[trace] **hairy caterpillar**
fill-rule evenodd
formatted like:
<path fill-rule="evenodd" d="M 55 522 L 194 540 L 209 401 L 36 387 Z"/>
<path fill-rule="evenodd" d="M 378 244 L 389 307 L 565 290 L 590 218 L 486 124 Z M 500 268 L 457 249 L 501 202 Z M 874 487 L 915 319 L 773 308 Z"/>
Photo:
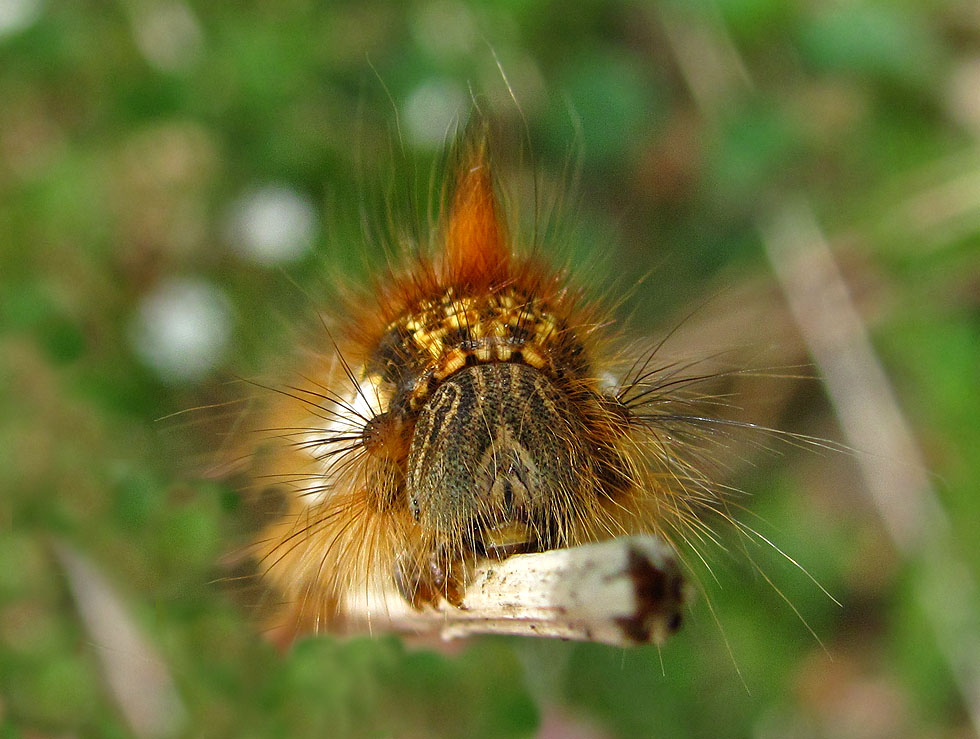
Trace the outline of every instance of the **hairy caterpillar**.
<path fill-rule="evenodd" d="M 701 467 L 708 432 L 726 423 L 698 414 L 699 385 L 707 376 L 689 374 L 691 365 L 661 360 L 656 349 L 635 353 L 616 329 L 611 311 L 588 297 L 564 272 L 554 269 L 509 232 L 497 198 L 485 133 L 467 137 L 458 148 L 447 210 L 428 244 L 385 272 L 372 287 L 337 310 L 308 363 L 283 385 L 263 419 L 273 438 L 256 475 L 277 480 L 287 489 L 286 511 L 260 534 L 253 547 L 260 572 L 286 604 L 278 623 L 290 635 L 318 629 L 344 630 L 354 604 L 381 611 L 389 598 L 402 598 L 418 610 L 442 602 L 460 604 L 465 594 L 470 569 L 478 560 L 575 546 L 636 533 L 652 533 L 673 545 L 713 537 L 704 515 L 724 510 L 725 499 Z"/>

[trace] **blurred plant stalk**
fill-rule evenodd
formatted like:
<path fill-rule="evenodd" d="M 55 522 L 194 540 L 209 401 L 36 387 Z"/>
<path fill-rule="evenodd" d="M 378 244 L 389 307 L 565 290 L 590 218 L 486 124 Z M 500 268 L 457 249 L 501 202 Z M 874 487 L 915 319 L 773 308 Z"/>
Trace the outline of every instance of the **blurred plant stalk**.
<path fill-rule="evenodd" d="M 777 212 L 761 225 L 766 251 L 831 400 L 849 445 L 859 452 L 855 455 L 864 483 L 864 490 L 874 505 L 894 545 L 903 557 L 919 566 L 915 584 L 916 598 L 933 628 L 940 649 L 949 665 L 964 699 L 976 734 L 980 737 L 980 644 L 976 588 L 968 569 L 950 545 L 950 522 L 928 478 L 926 463 L 851 298 L 833 254 L 806 202 L 780 203 Z"/>
<path fill-rule="evenodd" d="M 65 541 L 54 540 L 53 549 L 66 578 L 82 623 L 95 649 L 107 687 L 134 735 L 143 739 L 162 739 L 176 735 L 185 727 L 187 715 L 169 670 L 163 658 L 140 631 L 118 594 L 95 564 Z"/>
<path fill-rule="evenodd" d="M 950 542 L 950 521 L 928 477 L 925 460 L 869 338 L 867 328 L 855 306 L 833 252 L 805 198 L 782 191 L 757 214 L 764 247 L 800 333 L 822 379 L 849 446 L 856 450 L 855 458 L 865 484 L 863 488 L 897 551 L 918 569 L 914 583 L 916 596 L 961 694 L 975 735 L 980 737 L 980 620 L 976 585 L 969 569 Z M 662 6 L 660 17 L 676 61 L 700 113 L 710 125 L 718 125 L 733 102 L 748 96 L 755 86 L 718 9 L 711 4 L 708 15 L 692 21 L 670 6 Z"/>

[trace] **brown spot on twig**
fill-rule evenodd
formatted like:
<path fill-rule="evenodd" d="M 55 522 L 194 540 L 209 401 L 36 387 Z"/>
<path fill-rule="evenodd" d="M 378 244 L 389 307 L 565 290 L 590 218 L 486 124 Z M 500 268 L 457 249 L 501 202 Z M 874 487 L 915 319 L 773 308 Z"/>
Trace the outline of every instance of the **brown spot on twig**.
<path fill-rule="evenodd" d="M 682 608 L 685 601 L 685 589 L 682 577 L 674 562 L 670 559 L 661 566 L 654 565 L 647 553 L 635 547 L 629 547 L 627 569 L 633 584 L 636 601 L 636 611 L 632 616 L 619 618 L 617 622 L 626 637 L 637 643 L 658 642 L 679 629 L 683 620 Z"/>

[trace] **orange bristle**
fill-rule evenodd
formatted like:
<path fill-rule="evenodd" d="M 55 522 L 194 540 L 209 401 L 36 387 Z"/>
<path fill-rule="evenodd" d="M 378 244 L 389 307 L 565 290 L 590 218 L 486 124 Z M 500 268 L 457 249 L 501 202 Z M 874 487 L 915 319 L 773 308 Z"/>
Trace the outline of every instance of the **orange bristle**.
<path fill-rule="evenodd" d="M 445 257 L 450 279 L 465 285 L 487 284 L 499 278 L 506 270 L 510 257 L 506 232 L 500 221 L 485 140 L 481 140 L 465 155 L 458 177 L 445 234 Z"/>

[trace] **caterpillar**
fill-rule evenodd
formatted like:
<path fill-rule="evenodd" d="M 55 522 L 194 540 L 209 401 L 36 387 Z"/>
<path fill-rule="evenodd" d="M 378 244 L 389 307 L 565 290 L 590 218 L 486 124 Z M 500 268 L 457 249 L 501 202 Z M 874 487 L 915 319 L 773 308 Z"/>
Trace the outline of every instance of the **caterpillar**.
<path fill-rule="evenodd" d="M 702 467 L 702 443 L 713 420 L 694 411 L 704 376 L 686 374 L 691 365 L 661 361 L 656 348 L 637 353 L 616 322 L 611 309 L 595 299 L 563 269 L 556 269 L 512 232 L 500 204 L 486 133 L 468 134 L 457 148 L 444 214 L 427 245 L 395 259 L 372 284 L 334 310 L 307 362 L 275 394 L 262 422 L 272 433 L 255 476 L 278 481 L 286 490 L 285 510 L 254 541 L 254 555 L 262 578 L 282 599 L 278 625 L 290 635 L 311 631 L 346 629 L 355 602 L 383 610 L 386 598 L 402 598 L 415 609 L 462 602 L 473 562 L 580 545 L 637 533 L 651 533 L 676 547 L 691 539 L 712 537 L 705 515 L 724 510 L 724 498 Z"/>

